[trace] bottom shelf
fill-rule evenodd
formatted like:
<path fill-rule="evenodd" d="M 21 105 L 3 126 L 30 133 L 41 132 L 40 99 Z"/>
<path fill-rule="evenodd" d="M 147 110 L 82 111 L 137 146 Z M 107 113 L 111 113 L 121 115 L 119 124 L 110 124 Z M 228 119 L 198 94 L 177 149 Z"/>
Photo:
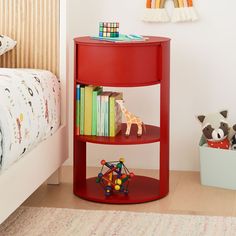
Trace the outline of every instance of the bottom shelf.
<path fill-rule="evenodd" d="M 121 193 L 115 193 L 112 195 L 107 197 L 104 195 L 104 191 L 101 185 L 96 183 L 96 177 L 90 178 L 86 180 L 86 184 L 84 186 L 80 186 L 80 189 L 74 186 L 74 194 L 84 199 L 91 201 L 106 203 L 115 204 L 131 204 L 147 202 L 159 199 L 167 195 L 161 196 L 159 192 L 159 185 L 160 181 L 156 179 L 148 177 L 142 176 L 136 176 L 129 182 L 129 191 L 128 195 Z"/>

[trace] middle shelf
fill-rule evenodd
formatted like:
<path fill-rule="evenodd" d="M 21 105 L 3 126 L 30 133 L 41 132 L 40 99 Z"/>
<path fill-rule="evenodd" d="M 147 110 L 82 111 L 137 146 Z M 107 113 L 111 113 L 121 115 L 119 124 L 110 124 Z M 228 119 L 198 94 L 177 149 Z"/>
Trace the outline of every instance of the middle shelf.
<path fill-rule="evenodd" d="M 122 123 L 121 130 L 115 137 L 96 136 L 86 135 L 78 135 L 76 136 L 78 141 L 85 142 L 113 145 L 126 145 L 139 144 L 143 144 L 159 142 L 160 140 L 160 127 L 155 126 L 151 125 L 145 125 L 146 130 L 144 129 L 143 135 L 140 137 L 137 136 L 137 126 L 134 125 L 132 126 L 130 136 L 125 136 L 126 126 L 126 124 Z"/>

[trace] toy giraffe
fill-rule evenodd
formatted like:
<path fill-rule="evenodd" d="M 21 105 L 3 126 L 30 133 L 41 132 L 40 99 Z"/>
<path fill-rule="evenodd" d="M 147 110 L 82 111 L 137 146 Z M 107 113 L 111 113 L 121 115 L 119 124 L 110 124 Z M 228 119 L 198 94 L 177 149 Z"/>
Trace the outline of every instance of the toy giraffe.
<path fill-rule="evenodd" d="M 144 124 L 141 119 L 130 112 L 124 107 L 124 100 L 116 100 L 116 101 L 119 105 L 123 114 L 125 115 L 127 126 L 125 135 L 128 136 L 130 135 L 130 132 L 132 124 L 136 124 L 138 128 L 137 135 L 140 136 L 142 135 L 142 124 L 144 127 L 145 128 Z"/>

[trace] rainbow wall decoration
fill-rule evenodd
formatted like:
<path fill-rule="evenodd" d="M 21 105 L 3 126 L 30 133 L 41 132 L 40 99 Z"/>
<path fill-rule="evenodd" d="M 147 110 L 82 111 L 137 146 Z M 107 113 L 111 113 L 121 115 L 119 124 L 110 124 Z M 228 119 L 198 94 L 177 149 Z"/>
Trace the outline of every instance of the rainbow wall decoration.
<path fill-rule="evenodd" d="M 149 22 L 168 22 L 170 21 L 175 22 L 194 21 L 198 19 L 198 16 L 195 9 L 193 5 L 193 0 L 171 0 L 173 1 L 174 9 L 171 18 L 169 16 L 167 11 L 166 10 L 165 6 L 166 0 L 146 0 L 146 8 L 144 14 L 143 20 Z"/>

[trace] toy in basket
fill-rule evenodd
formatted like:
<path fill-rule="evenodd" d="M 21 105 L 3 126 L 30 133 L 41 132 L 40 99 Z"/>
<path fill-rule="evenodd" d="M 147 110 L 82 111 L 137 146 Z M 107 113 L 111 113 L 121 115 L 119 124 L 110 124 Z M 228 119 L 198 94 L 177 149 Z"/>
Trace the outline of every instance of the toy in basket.
<path fill-rule="evenodd" d="M 231 139 L 235 136 L 236 126 L 230 127 L 226 119 L 228 114 L 228 110 L 226 110 L 219 112 L 206 115 L 202 115 L 198 116 L 198 120 L 201 122 L 203 135 L 207 142 L 208 147 L 224 149 L 230 149 L 231 147 L 230 143 Z"/>
<path fill-rule="evenodd" d="M 130 172 L 129 171 L 124 164 L 124 158 L 120 158 L 119 161 L 106 162 L 105 160 L 101 160 L 102 168 L 96 179 L 96 182 L 101 184 L 103 187 L 105 192 L 105 196 L 110 196 L 114 192 L 120 192 L 126 194 L 128 194 L 128 188 L 129 182 L 132 177 L 134 177 L 134 173 Z M 104 174 L 103 171 L 106 166 L 108 169 Z"/>

